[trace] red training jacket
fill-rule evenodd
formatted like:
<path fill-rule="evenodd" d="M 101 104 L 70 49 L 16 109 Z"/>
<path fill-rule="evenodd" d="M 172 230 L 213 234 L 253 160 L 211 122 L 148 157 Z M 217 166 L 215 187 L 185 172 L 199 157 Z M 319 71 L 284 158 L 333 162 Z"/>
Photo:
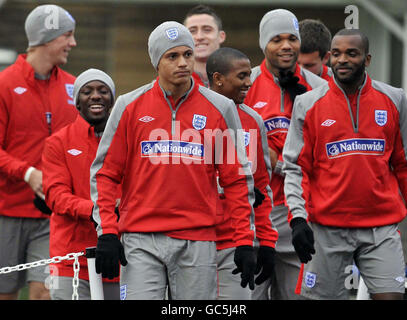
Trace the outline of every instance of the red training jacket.
<path fill-rule="evenodd" d="M 244 103 L 256 110 L 262 116 L 267 131 L 269 147 L 276 152 L 280 161 L 282 161 L 282 152 L 286 137 L 287 132 L 290 124 L 293 102 L 290 98 L 288 93 L 278 85 L 278 78 L 271 74 L 267 69 L 265 59 L 260 66 L 253 68 L 251 77 L 253 85 L 249 90 Z M 294 75 L 300 79 L 299 83 L 305 86 L 307 90 L 311 90 L 327 82 L 309 71 L 300 67 L 297 63 Z M 283 187 L 284 185 L 284 179 L 281 172 L 275 170 L 270 185 L 273 192 L 274 207 L 285 203 Z"/>
<path fill-rule="evenodd" d="M 216 207 L 218 195 L 216 173 L 219 172 L 219 180 L 232 209 L 232 218 L 235 226 L 234 241 L 239 245 L 253 245 L 253 232 L 250 228 L 250 216 L 254 213 L 249 201 L 254 200 L 253 180 L 243 145 L 239 142 L 235 144 L 234 132 L 241 128 L 235 104 L 229 99 L 193 82 L 189 91 L 176 102 L 161 87 L 157 80 L 118 98 L 105 130 L 94 162 L 91 168 L 91 196 L 94 203 L 93 218 L 98 223 L 97 234 L 125 232 L 160 232 L 175 238 L 190 240 L 215 241 Z M 121 181 L 123 185 L 120 209 L 120 219 L 118 223 L 113 213 L 115 188 Z"/>
<path fill-rule="evenodd" d="M 255 208 L 255 234 L 261 246 L 268 246 L 274 248 L 278 237 L 278 231 L 272 227 L 271 215 L 272 213 L 272 192 L 269 185 L 271 180 L 272 171 L 271 167 L 267 141 L 266 131 L 261 117 L 253 109 L 243 104 L 239 104 L 237 109 L 244 133 L 244 143 L 246 147 L 248 159 L 251 165 L 254 181 L 254 185 L 262 192 L 265 197 L 261 205 Z M 230 216 L 231 216 L 230 208 L 222 195 L 220 198 L 220 203 L 218 213 L 218 223 L 216 227 L 217 241 L 217 249 L 220 250 L 236 246 L 233 240 L 233 229 Z"/>
<path fill-rule="evenodd" d="M 345 93 L 332 78 L 329 83 L 296 98 L 292 120 L 283 154 L 286 168 L 285 187 L 287 202 L 293 217 L 301 217 L 322 225 L 349 228 L 368 228 L 398 223 L 406 216 L 406 208 L 404 202 L 407 197 L 407 158 L 405 149 L 407 138 L 407 101 L 404 91 L 381 82 L 372 80 L 366 73 L 365 81 L 357 93 L 356 118 L 352 114 L 350 101 Z"/>
<path fill-rule="evenodd" d="M 82 252 L 87 248 L 97 246 L 97 236 L 95 227 L 91 219 L 93 204 L 90 198 L 90 167 L 95 157 L 100 138 L 96 137 L 94 129 L 82 116 L 78 115 L 75 121 L 50 137 L 46 139 L 42 160 L 43 166 L 43 187 L 47 204 L 53 212 L 50 222 L 50 256 L 63 256 L 69 253 Z M 54 265 L 58 270 L 58 275 L 73 277 L 73 260 L 66 260 Z M 89 280 L 86 256 L 80 256 L 79 261 L 81 266 L 79 275 L 80 279 Z"/>
<path fill-rule="evenodd" d="M 50 217 L 42 213 L 33 205 L 34 193 L 30 187 L 24 180 L 25 171 L 31 166 L 41 170 L 41 157 L 45 139 L 52 133 L 73 122 L 78 114 L 72 99 L 72 93 L 75 77 L 57 67 L 53 69 L 49 80 L 39 80 L 34 78 L 34 70 L 30 64 L 26 62 L 26 55 L 19 55 L 15 63 L 4 70 L 0 74 L 0 206 L 0 215 L 13 217 L 44 218 Z"/>

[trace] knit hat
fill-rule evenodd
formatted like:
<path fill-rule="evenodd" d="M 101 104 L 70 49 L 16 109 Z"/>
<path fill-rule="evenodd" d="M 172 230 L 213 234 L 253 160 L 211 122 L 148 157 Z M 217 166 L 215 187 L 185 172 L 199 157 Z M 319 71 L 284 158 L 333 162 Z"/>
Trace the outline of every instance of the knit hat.
<path fill-rule="evenodd" d="M 42 45 L 54 39 L 67 32 L 75 29 L 75 20 L 66 10 L 56 5 L 47 4 L 49 5 L 40 5 L 30 12 L 25 21 L 25 30 L 28 41 L 28 46 L 30 47 Z"/>
<path fill-rule="evenodd" d="M 73 94 L 73 100 L 76 106 L 80 90 L 83 86 L 92 81 L 100 81 L 106 84 L 109 88 L 111 90 L 113 102 L 114 102 L 115 92 L 115 87 L 114 83 L 112 79 L 109 75 L 104 72 L 100 70 L 91 68 L 85 71 L 79 75 L 76 79 L 74 83 Z"/>
<path fill-rule="evenodd" d="M 264 15 L 260 23 L 259 32 L 260 35 L 259 40 L 260 48 L 264 51 L 269 41 L 274 37 L 280 34 L 288 33 L 294 35 L 301 41 L 300 37 L 298 20 L 295 15 L 291 12 L 287 10 L 283 9 L 277 9 L 268 12 Z"/>
<path fill-rule="evenodd" d="M 177 22 L 173 21 L 168 21 L 161 24 L 153 30 L 149 37 L 148 42 L 148 50 L 152 65 L 156 69 L 163 54 L 170 49 L 175 47 L 182 46 L 187 46 L 194 50 L 194 41 L 192 36 L 188 29 L 183 25 Z"/>

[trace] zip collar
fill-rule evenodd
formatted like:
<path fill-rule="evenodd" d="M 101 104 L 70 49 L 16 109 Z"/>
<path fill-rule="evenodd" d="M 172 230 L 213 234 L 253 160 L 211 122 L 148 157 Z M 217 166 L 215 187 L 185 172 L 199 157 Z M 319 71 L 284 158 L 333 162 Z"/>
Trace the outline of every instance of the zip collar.
<path fill-rule="evenodd" d="M 353 129 L 356 134 L 359 130 L 359 105 L 361 96 L 367 93 L 369 90 L 371 86 L 371 80 L 366 71 L 365 72 L 365 78 L 362 84 L 357 90 L 358 94 L 357 93 L 356 112 L 356 119 L 354 119 L 352 110 L 350 102 L 348 97 L 344 90 L 339 86 L 334 76 L 331 79 L 329 83 L 331 89 L 338 95 L 342 97 L 344 97 L 348 107 L 348 110 L 352 124 Z"/>

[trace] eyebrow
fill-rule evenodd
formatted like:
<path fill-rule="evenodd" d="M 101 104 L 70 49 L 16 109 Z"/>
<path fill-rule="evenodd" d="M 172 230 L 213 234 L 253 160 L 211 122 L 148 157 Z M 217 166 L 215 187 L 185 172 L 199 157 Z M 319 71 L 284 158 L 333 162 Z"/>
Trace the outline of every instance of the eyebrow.
<path fill-rule="evenodd" d="M 87 84 L 83 86 L 82 86 L 80 90 L 81 91 L 87 89 L 93 89 L 96 87 L 92 86 L 91 86 Z M 103 84 L 99 84 L 101 85 L 97 85 L 96 88 L 97 89 L 105 88 L 106 89 L 110 90 L 107 85 Z"/>

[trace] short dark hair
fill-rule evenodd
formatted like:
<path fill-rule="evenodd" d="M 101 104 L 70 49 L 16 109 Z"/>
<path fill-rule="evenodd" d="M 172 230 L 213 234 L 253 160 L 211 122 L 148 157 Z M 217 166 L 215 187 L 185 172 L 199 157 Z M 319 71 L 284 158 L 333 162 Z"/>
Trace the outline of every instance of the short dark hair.
<path fill-rule="evenodd" d="M 200 4 L 199 4 L 188 11 L 185 17 L 184 21 L 191 16 L 196 15 L 202 14 L 206 14 L 212 16 L 214 19 L 216 24 L 217 24 L 219 31 L 223 30 L 222 20 L 220 18 L 212 8 L 206 5 Z"/>
<path fill-rule="evenodd" d="M 331 40 L 332 38 L 331 33 L 327 27 L 319 20 L 310 19 L 306 19 L 299 22 L 299 29 L 301 41 L 300 53 L 310 53 L 318 51 L 321 58 L 322 59 L 330 49 Z"/>
<path fill-rule="evenodd" d="M 206 64 L 206 70 L 210 86 L 212 86 L 213 82 L 213 75 L 216 71 L 223 75 L 227 75 L 231 70 L 232 62 L 236 60 L 245 59 L 249 60 L 249 58 L 242 52 L 236 49 L 228 47 L 222 47 L 213 52 L 209 57 Z"/>
<path fill-rule="evenodd" d="M 340 30 L 333 36 L 352 36 L 356 35 L 360 37 L 362 41 L 362 45 L 366 55 L 367 54 L 369 53 L 369 40 L 367 36 L 362 32 L 358 29 L 347 29 L 345 28 Z"/>

